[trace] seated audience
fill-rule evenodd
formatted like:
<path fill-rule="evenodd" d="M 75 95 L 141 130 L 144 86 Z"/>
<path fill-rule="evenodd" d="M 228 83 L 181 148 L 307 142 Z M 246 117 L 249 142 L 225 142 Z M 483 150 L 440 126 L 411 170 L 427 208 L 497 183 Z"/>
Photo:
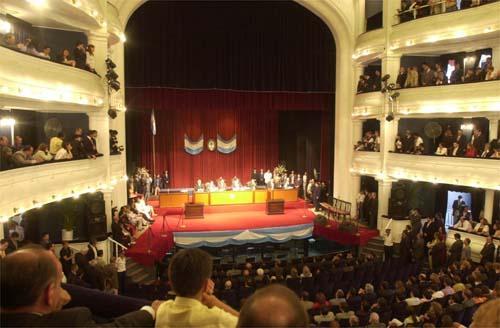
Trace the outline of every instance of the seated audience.
<path fill-rule="evenodd" d="M 163 303 L 159 306 L 156 317 L 156 327 L 214 326 L 221 326 L 236 327 L 239 313 L 213 295 L 214 289 L 214 282 L 210 279 L 213 271 L 212 260 L 209 254 L 199 249 L 185 249 L 176 253 L 170 262 L 168 270 L 169 281 L 172 288 L 176 295 L 175 300 L 170 300 Z M 251 299 L 245 305 L 251 309 Z M 303 311 L 299 301 L 297 301 L 299 308 Z M 249 318 L 257 318 L 253 314 Z M 243 321 L 242 326 L 248 326 Z"/>
<path fill-rule="evenodd" d="M 34 160 L 32 156 L 33 154 L 33 147 L 28 145 L 29 146 L 23 146 L 25 147 L 21 150 L 17 151 L 13 154 L 12 159 L 15 167 L 20 167 L 35 164 L 39 162 L 39 161 L 35 159 Z"/>
<path fill-rule="evenodd" d="M 33 160 L 34 159 L 38 162 L 52 161 L 53 156 L 49 153 L 47 145 L 43 143 L 42 143 L 38 146 L 37 150 L 33 156 Z"/>
<path fill-rule="evenodd" d="M 465 231 L 470 232 L 473 230 L 472 226 L 469 220 L 467 220 L 463 215 L 459 220 L 453 227 L 457 229 Z"/>
<path fill-rule="evenodd" d="M 2 46 L 12 49 L 17 50 L 17 44 L 15 35 L 12 33 L 8 33 L 4 35 Z"/>
<path fill-rule="evenodd" d="M 62 148 L 64 140 L 64 136 L 63 132 L 60 132 L 57 134 L 58 135 L 51 138 L 50 137 L 49 147 L 49 151 L 51 154 L 51 155 L 55 156 L 60 149 Z"/>
<path fill-rule="evenodd" d="M 439 145 L 435 153 L 435 155 L 444 156 L 448 155 L 448 151 L 446 147 L 444 147 L 443 143 L 439 143 Z"/>
<path fill-rule="evenodd" d="M 66 160 L 73 159 L 72 148 L 72 147 L 71 143 L 65 142 L 62 144 L 62 148 L 59 149 L 56 154 L 54 158 L 54 160 L 58 161 L 59 160 Z"/>
<path fill-rule="evenodd" d="M 63 49 L 60 55 L 59 54 L 58 62 L 69 66 L 75 67 L 76 63 L 74 59 L 73 61 L 70 57 L 70 53 L 68 49 Z"/>
<path fill-rule="evenodd" d="M 81 326 L 92 327 L 97 326 L 89 309 L 84 307 L 76 307 L 62 310 L 63 306 L 71 300 L 70 296 L 62 287 L 63 273 L 61 264 L 51 252 L 35 247 L 30 247 L 13 253 L 5 257 L 0 263 L 1 308 L 2 314 L 0 318 L 1 327 L 74 327 Z M 155 310 L 161 302 L 153 302 L 153 307 L 144 307 L 140 310 L 115 318 L 113 325 L 118 326 L 150 326 L 154 325 Z"/>

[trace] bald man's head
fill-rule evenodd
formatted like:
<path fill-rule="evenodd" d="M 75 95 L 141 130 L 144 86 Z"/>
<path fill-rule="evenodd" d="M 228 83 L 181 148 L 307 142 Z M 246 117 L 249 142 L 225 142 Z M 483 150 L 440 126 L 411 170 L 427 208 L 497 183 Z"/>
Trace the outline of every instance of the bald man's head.
<path fill-rule="evenodd" d="M 54 254 L 40 247 L 28 247 L 30 248 L 21 249 L 5 257 L 0 263 L 1 310 L 6 311 L 15 311 L 19 309 L 36 308 L 42 313 L 50 312 L 61 308 L 61 297 L 66 297 L 67 293 L 61 288 L 62 272 L 60 263 L 54 255 Z"/>
<path fill-rule="evenodd" d="M 277 284 L 273 284 L 264 288 L 260 289 L 250 297 L 244 305 L 240 313 L 238 327 L 308 327 L 308 316 L 297 295 L 289 289 L 283 286 Z"/>

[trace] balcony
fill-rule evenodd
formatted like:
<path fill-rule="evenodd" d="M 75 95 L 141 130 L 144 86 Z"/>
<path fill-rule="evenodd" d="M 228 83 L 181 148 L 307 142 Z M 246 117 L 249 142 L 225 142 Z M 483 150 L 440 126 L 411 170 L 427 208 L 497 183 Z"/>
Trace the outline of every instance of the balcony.
<path fill-rule="evenodd" d="M 0 107 L 42 110 L 63 111 L 86 112 L 100 108 L 104 104 L 105 92 L 101 79 L 95 74 L 68 66 L 56 63 L 6 48 L 0 46 L 0 72 Z"/>
<path fill-rule="evenodd" d="M 354 103 L 353 111 L 352 116 L 368 117 L 374 117 L 383 114 L 384 98 L 383 94 L 379 91 L 375 91 L 373 92 L 361 93 L 356 95 Z"/>
<path fill-rule="evenodd" d="M 105 24 L 104 16 L 105 17 L 103 10 L 103 0 L 50 0 L 38 1 L 2 0 L 3 8 L 5 12 L 30 23 L 36 26 L 43 26 L 52 28 L 67 29 L 78 29 L 83 31 L 99 29 Z"/>
<path fill-rule="evenodd" d="M 495 159 L 467 158 L 446 157 L 427 155 L 414 155 L 394 153 L 387 153 L 386 158 L 387 168 L 385 174 L 386 175 L 396 179 L 403 179 L 419 181 L 425 181 L 433 183 L 442 183 L 492 189 L 500 189 L 500 161 Z M 368 168 L 375 165 L 375 163 L 367 163 L 365 167 Z"/>
<path fill-rule="evenodd" d="M 355 51 L 353 57 L 356 61 L 361 62 L 368 62 L 376 59 L 381 56 L 385 48 L 385 36 L 384 29 L 380 28 L 375 30 L 364 33 L 359 36 L 357 40 Z"/>
<path fill-rule="evenodd" d="M 399 105 L 396 114 L 403 115 L 413 115 L 421 117 L 430 116 L 434 116 L 437 114 L 448 115 L 458 113 L 469 113 L 477 115 L 486 115 L 490 113 L 498 113 L 500 109 L 500 80 L 471 83 L 399 89 L 400 95 L 398 99 Z M 353 117 L 373 117 L 381 114 L 384 106 L 384 98 L 380 92 L 369 92 L 355 95 Z"/>
<path fill-rule="evenodd" d="M 89 159 L 60 162 L 21 168 L 0 172 L 0 213 L 0 217 L 9 217 L 13 215 L 38 206 L 67 197 L 77 197 L 79 194 L 106 187 L 105 185 L 107 172 L 107 159 L 103 157 L 93 159 Z"/>
<path fill-rule="evenodd" d="M 110 175 L 112 179 L 118 179 L 124 177 L 126 174 L 126 166 L 125 164 L 126 160 L 124 154 L 122 153 L 123 154 L 111 155 L 110 158 Z"/>
<path fill-rule="evenodd" d="M 394 51 L 401 51 L 414 53 L 431 50 L 436 51 L 448 50 L 455 45 L 459 51 L 463 51 L 466 42 L 474 41 L 475 49 L 482 48 L 481 44 L 484 43 L 484 47 L 491 47 L 492 42 L 497 42 L 500 35 L 500 21 L 498 17 L 500 10 L 500 1 L 474 8 L 430 16 L 414 20 L 393 26 L 390 38 L 390 48 Z"/>
<path fill-rule="evenodd" d="M 353 170 L 363 175 L 376 175 L 380 173 L 382 169 L 382 155 L 380 152 L 362 151 L 353 151 L 352 171 Z"/>
<path fill-rule="evenodd" d="M 399 114 L 407 115 L 412 114 L 430 114 L 477 113 L 491 113 L 500 111 L 500 80 L 489 81 L 473 83 L 414 88 L 410 88 L 398 90 L 400 92 L 399 103 Z"/>

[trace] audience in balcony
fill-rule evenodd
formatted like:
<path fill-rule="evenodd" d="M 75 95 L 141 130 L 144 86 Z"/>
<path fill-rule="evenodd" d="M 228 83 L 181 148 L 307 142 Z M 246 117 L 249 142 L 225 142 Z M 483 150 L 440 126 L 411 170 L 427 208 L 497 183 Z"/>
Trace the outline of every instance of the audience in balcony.
<path fill-rule="evenodd" d="M 33 153 L 33 147 L 28 145 L 21 150 L 15 152 L 12 157 L 13 162 L 15 166 L 20 167 L 38 163 L 41 161 L 37 160 L 32 157 Z"/>
<path fill-rule="evenodd" d="M 427 153 L 442 156 L 481 158 L 499 158 L 500 154 L 500 145 L 496 139 L 488 144 L 480 128 L 474 128 L 469 143 L 460 128 L 454 137 L 451 127 L 447 127 L 444 131 L 442 136 L 435 151 L 430 151 Z M 417 134 L 407 130 L 403 138 L 399 135 L 395 138 L 394 151 L 398 153 L 416 154 L 425 155 L 423 139 Z"/>
<path fill-rule="evenodd" d="M 499 0 L 463 0 L 459 1 L 455 0 L 401 0 L 401 9 L 398 9 L 398 13 L 401 23 L 415 19 L 443 13 L 451 12 L 478 6 L 485 4 L 494 2 Z"/>
<path fill-rule="evenodd" d="M 63 142 L 62 147 L 59 149 L 54 157 L 55 162 L 56 161 L 63 160 L 69 160 L 73 159 L 72 148 L 72 144 L 69 142 Z"/>
<path fill-rule="evenodd" d="M 46 144 L 45 143 L 41 143 L 38 147 L 37 150 L 33 156 L 33 159 L 37 160 L 39 162 L 51 161 L 53 158 L 53 157 L 48 150 L 48 148 Z"/>
<path fill-rule="evenodd" d="M 376 91 L 380 91 L 381 89 L 381 73 L 378 69 L 372 74 L 370 74 L 360 75 L 357 87 L 357 93 L 362 93 Z"/>
<path fill-rule="evenodd" d="M 358 141 L 354 148 L 357 151 L 376 151 L 376 152 L 380 151 L 380 140 L 379 131 L 367 131 L 364 136 L 362 140 Z"/>
<path fill-rule="evenodd" d="M 69 49 L 63 49 L 59 55 L 58 54 L 54 60 L 55 62 L 89 71 L 99 75 L 95 69 L 95 59 L 94 54 L 95 50 L 95 46 L 91 44 L 85 46 L 83 42 L 78 41 L 73 52 L 73 58 L 71 58 Z M 35 41 L 30 37 L 25 38 L 23 42 L 18 43 L 15 34 L 11 33 L 8 33 L 4 35 L 2 42 L 2 46 L 18 51 L 52 61 L 53 59 L 51 55 L 52 48 L 48 45 L 44 45 L 43 48 L 38 47 Z"/>

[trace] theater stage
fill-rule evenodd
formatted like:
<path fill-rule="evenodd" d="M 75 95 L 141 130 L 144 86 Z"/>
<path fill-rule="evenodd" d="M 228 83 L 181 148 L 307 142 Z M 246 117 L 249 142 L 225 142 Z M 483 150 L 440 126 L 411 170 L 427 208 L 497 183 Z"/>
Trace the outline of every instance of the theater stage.
<path fill-rule="evenodd" d="M 265 211 L 265 204 L 234 205 L 216 206 L 205 206 L 205 219 L 193 219 L 187 220 L 183 219 L 183 210 L 179 208 L 155 208 L 157 215 L 151 227 L 136 240 L 136 244 L 128 250 L 127 255 L 131 257 L 136 261 L 143 264 L 149 265 L 162 258 L 166 252 L 175 245 L 184 248 L 205 246 L 218 247 L 229 245 L 238 245 L 252 243 L 275 242 L 285 242 L 292 239 L 303 239 L 312 236 L 313 230 L 313 222 L 315 214 L 307 208 L 303 200 L 285 203 L 285 214 L 267 215 Z M 155 206 L 159 203 L 150 202 Z"/>

